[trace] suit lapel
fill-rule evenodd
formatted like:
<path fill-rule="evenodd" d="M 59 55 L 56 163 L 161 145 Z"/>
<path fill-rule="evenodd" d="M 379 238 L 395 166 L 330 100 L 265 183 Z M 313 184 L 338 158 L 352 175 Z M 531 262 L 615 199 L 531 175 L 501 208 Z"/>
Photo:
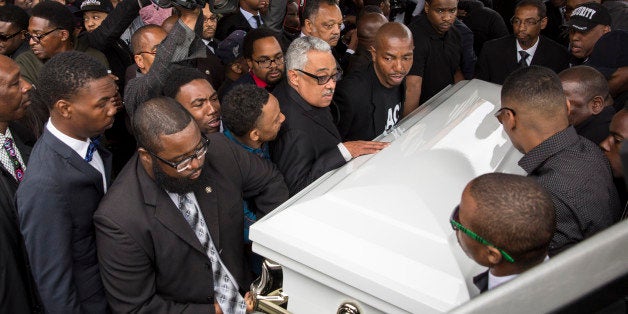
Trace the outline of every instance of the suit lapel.
<path fill-rule="evenodd" d="M 194 232 L 172 200 L 164 190 L 156 184 L 154 180 L 150 178 L 140 163 L 137 153 L 130 162 L 136 162 L 136 172 L 145 203 L 150 206 L 155 206 L 155 217 L 164 227 L 172 232 L 193 248 L 206 255 L 206 253 L 200 242 Z"/>
<path fill-rule="evenodd" d="M 531 61 L 530 65 L 534 65 L 545 64 L 547 63 L 543 61 L 545 56 L 543 52 L 544 48 L 544 43 L 543 39 L 540 35 L 539 38 L 539 42 L 537 48 Z"/>
<path fill-rule="evenodd" d="M 107 182 L 107 186 L 111 186 L 111 178 L 112 158 L 112 154 L 105 148 L 101 145 L 98 146 L 98 151 L 100 155 L 104 165 L 106 182 Z"/>
<path fill-rule="evenodd" d="M 303 114 L 322 127 L 340 141 L 341 139 L 337 128 L 334 124 L 329 107 L 319 108 L 313 107 L 306 103 L 304 99 L 298 94 L 294 88 L 287 86 L 289 92 L 289 96 L 293 101 L 297 105 L 303 110 Z"/>
<path fill-rule="evenodd" d="M 92 181 L 103 197 L 104 194 L 104 188 L 101 173 L 88 163 L 71 148 L 49 132 L 46 128 L 40 139 L 52 149 L 65 159 L 68 164 L 80 172 Z M 108 172 L 105 166 L 105 172 Z"/>

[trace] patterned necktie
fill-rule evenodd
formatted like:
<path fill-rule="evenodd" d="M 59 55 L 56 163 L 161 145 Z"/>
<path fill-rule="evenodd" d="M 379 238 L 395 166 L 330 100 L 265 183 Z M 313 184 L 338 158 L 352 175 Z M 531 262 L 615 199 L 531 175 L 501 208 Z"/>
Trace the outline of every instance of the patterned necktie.
<path fill-rule="evenodd" d="M 7 137 L 3 145 L 4 148 L 8 154 L 11 162 L 13 164 L 14 172 L 14 176 L 18 182 L 21 182 L 23 178 L 24 172 L 23 168 L 17 157 L 17 156 L 13 143 L 12 139 Z"/>
<path fill-rule="evenodd" d="M 262 23 L 259 15 L 254 15 L 253 17 L 255 20 L 256 24 L 256 28 L 259 28 L 262 24 L 260 23 Z"/>
<path fill-rule="evenodd" d="M 526 67 L 530 65 L 527 63 L 527 59 L 530 55 L 525 51 L 521 50 L 520 52 L 519 50 L 520 57 L 521 55 L 521 59 L 519 62 L 519 67 Z"/>
<path fill-rule="evenodd" d="M 246 304 L 243 297 L 240 295 L 231 275 L 227 269 L 222 263 L 211 238 L 203 217 L 200 213 L 197 206 L 188 198 L 187 194 L 179 194 L 179 209 L 199 240 L 202 245 L 206 250 L 206 253 L 210 260 L 212 265 L 214 285 L 214 296 L 224 313 L 233 313 L 242 314 L 246 313 Z"/>
<path fill-rule="evenodd" d="M 100 140 L 100 136 L 96 136 L 98 137 L 91 138 L 88 149 L 84 158 L 87 162 L 91 162 L 92 161 L 94 152 L 98 146 Z"/>

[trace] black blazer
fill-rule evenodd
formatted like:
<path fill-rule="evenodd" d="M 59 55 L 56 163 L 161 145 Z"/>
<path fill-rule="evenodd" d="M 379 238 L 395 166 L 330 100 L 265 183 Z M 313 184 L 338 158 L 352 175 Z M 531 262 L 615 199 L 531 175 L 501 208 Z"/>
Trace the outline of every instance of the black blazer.
<path fill-rule="evenodd" d="M 14 201 L 15 194 L 18 187 L 18 181 L 13 177 L 13 173 L 0 166 L 0 268 L 2 272 L 0 283 L 0 313 L 24 313 L 39 312 L 39 303 L 37 299 L 35 287 L 28 263 L 22 236 L 19 229 L 17 212 Z M 33 137 L 31 142 L 24 140 L 29 133 L 21 133 L 18 125 L 9 125 L 14 140 L 14 144 L 26 164 L 31 153 L 31 145 L 35 142 Z"/>
<path fill-rule="evenodd" d="M 271 158 L 283 174 L 291 195 L 295 194 L 327 172 L 342 166 L 346 162 L 337 146 L 341 142 L 341 138 L 336 127 L 333 122 L 329 107 L 320 108 L 311 106 L 284 80 L 275 89 L 273 93 L 279 102 L 281 111 L 286 118 L 275 140 L 270 143 Z"/>
<path fill-rule="evenodd" d="M 213 273 L 210 260 L 195 234 L 168 195 L 145 171 L 136 154 L 126 165 L 101 203 L 94 216 L 99 261 L 109 304 L 113 312 L 172 313 L 214 313 Z M 255 207 L 260 210 L 258 217 L 270 211 L 287 199 L 288 192 L 281 175 L 273 164 L 250 153 L 233 143 L 220 133 L 213 133 L 208 136 L 210 142 L 205 159 L 205 166 L 199 179 L 203 184 L 194 192 L 208 227 L 212 240 L 220 254 L 222 260 L 237 282 L 241 291 L 248 290 L 252 279 L 249 271 L 244 249 L 244 229 L 243 198 L 254 200 Z"/>
<path fill-rule="evenodd" d="M 205 75 L 207 80 L 211 83 L 212 87 L 216 90 L 218 90 L 222 84 L 224 80 L 225 76 L 224 66 L 220 60 L 209 48 L 205 47 L 206 57 L 200 58 L 195 59 L 195 65 L 198 70 Z"/>
<path fill-rule="evenodd" d="M 19 185 L 16 196 L 21 231 L 24 238 L 34 278 L 46 312 L 57 313 L 105 313 L 107 307 L 96 255 L 95 237 L 92 217 L 104 193 L 102 174 L 88 163 L 72 149 L 49 132 L 46 128 L 32 150 L 23 181 Z M 111 164 L 111 153 L 99 147 L 98 151 L 105 166 L 106 182 L 110 182 Z"/>
<path fill-rule="evenodd" d="M 234 30 L 242 30 L 246 32 L 250 31 L 252 28 L 239 9 L 232 13 L 225 16 L 219 20 L 216 30 L 215 38 L 216 38 L 222 41 L 231 34 Z"/>
<path fill-rule="evenodd" d="M 491 82 L 498 84 L 502 84 L 508 75 L 518 68 L 516 45 L 516 38 L 512 35 L 489 41 L 485 43 L 481 54 L 476 66 L 476 78 Z M 569 54 L 565 47 L 541 35 L 540 40 L 536 51 L 532 59 L 531 64 L 550 68 L 557 73 L 569 67 Z"/>

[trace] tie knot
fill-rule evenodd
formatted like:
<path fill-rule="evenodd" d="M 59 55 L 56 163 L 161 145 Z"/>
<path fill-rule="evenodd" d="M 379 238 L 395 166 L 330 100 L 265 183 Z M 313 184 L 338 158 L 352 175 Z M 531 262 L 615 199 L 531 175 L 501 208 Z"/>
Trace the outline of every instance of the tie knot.
<path fill-rule="evenodd" d="M 526 51 L 521 50 L 520 52 L 519 50 L 519 53 L 522 59 L 526 59 L 529 55 Z"/>
<path fill-rule="evenodd" d="M 90 141 L 86 155 L 84 159 L 88 162 L 92 162 L 91 161 L 93 158 L 93 154 L 97 147 L 98 147 L 100 140 L 100 136 L 96 136 L 98 137 L 91 138 Z"/>

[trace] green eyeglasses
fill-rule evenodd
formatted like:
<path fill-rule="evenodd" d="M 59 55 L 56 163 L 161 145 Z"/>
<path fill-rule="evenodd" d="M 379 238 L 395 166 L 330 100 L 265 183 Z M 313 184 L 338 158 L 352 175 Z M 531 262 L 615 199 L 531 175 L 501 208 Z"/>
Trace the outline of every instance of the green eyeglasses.
<path fill-rule="evenodd" d="M 484 245 L 491 246 L 497 249 L 501 253 L 505 260 L 511 263 L 514 263 L 514 259 L 507 253 L 504 250 L 500 249 L 483 238 L 472 231 L 464 227 L 459 221 L 459 206 L 456 206 L 450 218 L 450 222 L 453 230 L 456 231 L 460 231 L 464 233 L 471 238 L 480 243 Z"/>

